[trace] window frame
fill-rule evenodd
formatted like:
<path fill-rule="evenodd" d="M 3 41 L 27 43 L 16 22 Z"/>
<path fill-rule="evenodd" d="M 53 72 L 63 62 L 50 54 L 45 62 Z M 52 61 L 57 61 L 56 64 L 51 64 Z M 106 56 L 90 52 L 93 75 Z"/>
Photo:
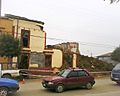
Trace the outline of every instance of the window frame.
<path fill-rule="evenodd" d="M 73 78 L 78 77 L 78 72 L 76 71 L 71 71 L 68 75 L 69 78 Z M 71 76 L 71 74 L 72 72 L 77 73 L 76 76 Z M 72 73 L 72 75 L 73 75 L 73 74 Z"/>
<path fill-rule="evenodd" d="M 89 76 L 89 75 L 86 71 L 82 70 L 78 71 L 78 77 L 80 77 Z M 80 72 L 82 72 L 82 75 L 80 75 Z M 84 73 L 84 74 L 83 75 L 83 73 Z"/>
<path fill-rule="evenodd" d="M 30 30 L 21 29 L 21 44 L 23 48 L 30 48 Z M 27 44 L 28 42 L 27 46 L 23 46 L 23 34 L 22 36 L 23 32 L 27 32 L 28 34 L 28 41 Z"/>

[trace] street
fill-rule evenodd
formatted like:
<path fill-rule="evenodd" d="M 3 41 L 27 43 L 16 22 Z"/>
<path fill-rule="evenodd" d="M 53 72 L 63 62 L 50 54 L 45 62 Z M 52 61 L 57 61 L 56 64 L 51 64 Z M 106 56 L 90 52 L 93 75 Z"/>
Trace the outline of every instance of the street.
<path fill-rule="evenodd" d="M 13 94 L 10 94 L 10 96 L 119 96 L 120 92 L 119 89 L 120 91 L 120 86 L 115 83 L 111 81 L 109 77 L 105 77 L 103 78 L 98 78 L 96 79 L 96 83 L 93 87 L 93 89 L 89 90 L 85 89 L 81 89 L 67 90 L 62 93 L 57 93 L 53 91 L 50 91 L 42 87 L 41 83 L 41 79 L 33 79 L 33 80 L 31 79 L 25 80 L 25 82 L 23 85 L 20 81 L 20 89 L 17 93 Z"/>

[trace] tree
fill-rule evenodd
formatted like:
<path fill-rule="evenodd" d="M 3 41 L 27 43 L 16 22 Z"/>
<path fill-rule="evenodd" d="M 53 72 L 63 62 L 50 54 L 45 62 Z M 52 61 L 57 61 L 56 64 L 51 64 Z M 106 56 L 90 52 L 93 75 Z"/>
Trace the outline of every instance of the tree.
<path fill-rule="evenodd" d="M 111 58 L 116 61 L 119 61 L 120 63 L 120 47 L 117 47 L 112 53 Z"/>
<path fill-rule="evenodd" d="M 110 0 L 110 2 L 111 4 L 115 2 L 119 2 L 120 0 Z M 105 1 L 107 0 L 103 0 Z"/>
<path fill-rule="evenodd" d="M 11 64 L 10 67 L 12 67 L 12 59 L 14 57 L 18 57 L 16 56 L 20 55 L 21 50 L 20 49 L 20 44 L 19 40 L 13 37 L 12 35 L 8 34 L 1 34 L 0 37 L 0 56 L 3 57 L 7 57 L 8 59 L 8 63 Z"/>

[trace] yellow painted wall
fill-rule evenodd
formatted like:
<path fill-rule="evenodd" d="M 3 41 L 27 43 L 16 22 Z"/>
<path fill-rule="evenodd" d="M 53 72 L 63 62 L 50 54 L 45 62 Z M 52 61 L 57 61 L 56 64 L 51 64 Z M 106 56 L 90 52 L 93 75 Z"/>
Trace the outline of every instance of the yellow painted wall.
<path fill-rule="evenodd" d="M 15 18 L 14 22 L 15 30 L 15 35 L 16 37 L 17 29 L 17 23 L 18 25 L 18 36 L 20 39 L 21 35 L 21 29 L 30 30 L 30 36 L 31 34 L 30 39 L 30 50 L 33 51 L 39 52 L 43 52 L 43 51 L 45 47 L 45 38 L 46 40 L 45 36 L 45 32 L 41 30 L 39 26 L 36 26 L 41 24 L 34 22 L 33 22 L 22 20 L 18 20 L 18 22 Z"/>
<path fill-rule="evenodd" d="M 45 32 L 44 32 L 37 30 L 36 29 L 35 34 L 32 30 L 31 35 L 35 35 L 39 37 L 31 37 L 30 39 L 31 43 L 30 47 L 32 51 L 43 52 L 43 51 L 45 47 Z"/>
<path fill-rule="evenodd" d="M 53 49 L 54 54 L 53 52 L 52 57 L 52 68 L 56 67 L 59 68 L 61 67 L 63 62 L 63 58 L 62 51 L 61 50 Z"/>
<path fill-rule="evenodd" d="M 12 33 L 12 29 L 13 21 L 9 19 L 5 18 L 0 18 L 0 28 L 2 27 L 2 29 L 1 28 L 0 31 L 1 29 L 3 33 L 4 32 L 7 32 Z M 4 28 L 4 29 L 3 30 L 3 28 Z"/>
<path fill-rule="evenodd" d="M 2 69 L 7 69 L 7 66 L 8 58 L 2 57 L 0 57 L 0 62 L 2 65 Z"/>

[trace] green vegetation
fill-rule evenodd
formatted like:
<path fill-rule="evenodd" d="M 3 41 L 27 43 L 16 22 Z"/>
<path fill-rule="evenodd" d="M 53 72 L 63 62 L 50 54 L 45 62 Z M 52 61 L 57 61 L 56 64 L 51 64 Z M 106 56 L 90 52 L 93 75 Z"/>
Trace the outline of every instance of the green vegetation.
<path fill-rule="evenodd" d="M 63 58 L 64 62 L 64 66 L 63 64 L 62 69 L 70 67 L 72 67 L 72 54 L 68 53 L 64 53 L 63 56 L 64 60 Z"/>
<path fill-rule="evenodd" d="M 77 62 L 78 66 L 78 67 L 83 68 L 85 68 L 89 70 L 90 71 L 111 71 L 113 67 L 113 65 L 99 60 L 95 58 L 81 55 L 78 56 L 78 62 L 77 60 L 78 64 Z"/>
<path fill-rule="evenodd" d="M 111 4 L 115 2 L 119 2 L 120 0 L 110 0 L 110 2 Z M 107 0 L 103 0 L 105 1 Z"/>
<path fill-rule="evenodd" d="M 112 59 L 116 61 L 120 62 L 120 47 L 117 47 L 113 52 L 111 56 Z"/>
<path fill-rule="evenodd" d="M 19 40 L 14 38 L 12 35 L 8 34 L 1 34 L 0 37 L 0 56 L 3 57 L 7 57 L 8 59 L 9 64 L 13 65 L 11 64 L 12 62 L 12 58 L 18 56 L 19 55 L 21 51 L 20 50 L 20 44 Z"/>
<path fill-rule="evenodd" d="M 77 59 L 77 67 L 82 68 L 84 68 L 90 71 L 111 71 L 113 67 L 113 65 L 111 64 L 109 64 L 105 62 L 99 60 L 95 58 L 81 55 L 78 54 Z M 65 53 L 64 56 L 64 64 L 61 69 L 68 68 L 68 67 L 72 67 L 72 54 L 68 53 Z"/>

